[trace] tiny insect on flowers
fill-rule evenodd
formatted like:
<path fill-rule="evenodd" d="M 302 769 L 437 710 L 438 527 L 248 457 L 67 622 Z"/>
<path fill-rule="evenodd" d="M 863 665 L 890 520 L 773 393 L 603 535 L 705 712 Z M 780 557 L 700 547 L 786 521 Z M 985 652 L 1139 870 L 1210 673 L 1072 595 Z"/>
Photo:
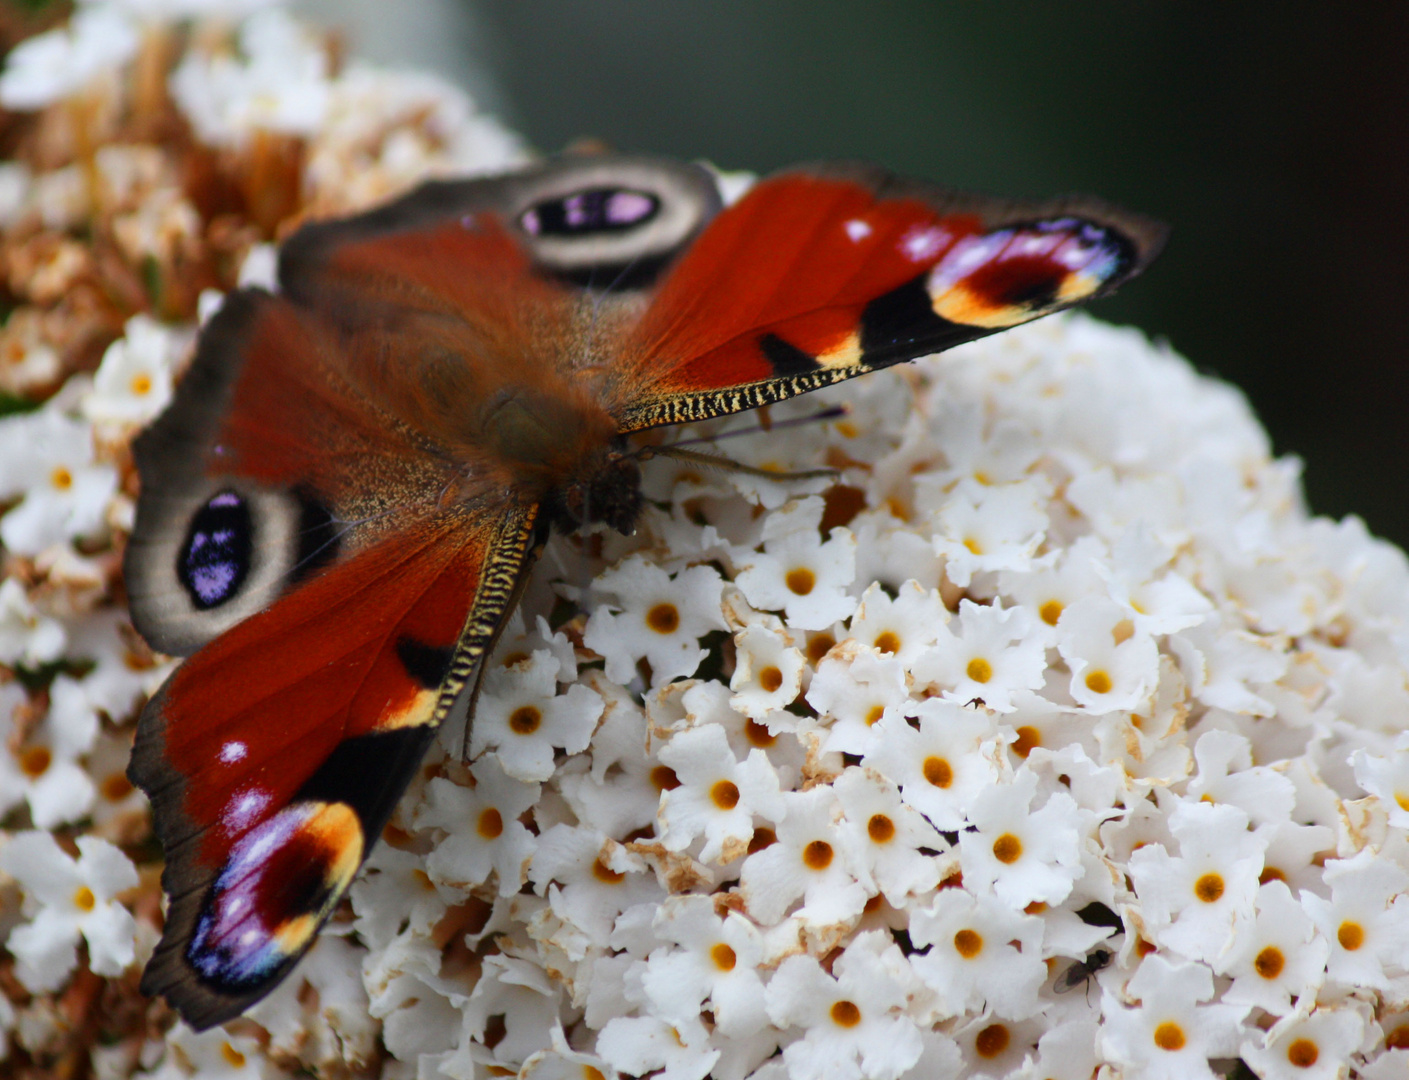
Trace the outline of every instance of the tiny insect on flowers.
<path fill-rule="evenodd" d="M 550 532 L 600 523 L 629 534 L 643 510 L 636 431 L 751 409 L 971 340 L 1105 294 L 1145 267 L 1164 241 L 1161 226 L 1087 198 L 1032 205 L 963 195 L 852 164 L 816 164 L 764 179 L 727 209 L 709 170 L 645 157 L 568 156 L 499 178 L 432 183 L 370 214 L 304 226 L 280 252 L 277 291 L 237 290 L 208 323 L 172 404 L 134 445 L 143 487 L 126 566 L 134 622 L 156 649 L 190 657 L 144 710 L 129 775 L 152 798 L 155 828 L 167 851 L 168 920 L 143 982 L 201 1028 L 236 1015 L 272 989 L 307 949 L 358 871 L 440 725 L 464 690 L 470 694 Z M 666 587 L 632 619 L 631 657 L 664 666 L 691 603 Z M 1015 539 L 959 535 L 956 541 L 976 568 L 1001 569 Z M 504 721 L 515 736 L 532 737 L 548 714 L 524 701 Z M 801 604 L 823 576 L 801 564 L 781 581 Z M 813 620 L 830 627 L 841 607 Z"/>

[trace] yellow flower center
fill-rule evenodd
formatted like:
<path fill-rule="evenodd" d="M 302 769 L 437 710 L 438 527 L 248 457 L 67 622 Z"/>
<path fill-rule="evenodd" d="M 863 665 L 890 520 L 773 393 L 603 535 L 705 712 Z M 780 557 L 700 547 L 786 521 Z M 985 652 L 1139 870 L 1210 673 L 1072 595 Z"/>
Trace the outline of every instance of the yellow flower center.
<path fill-rule="evenodd" d="M 720 971 L 730 971 L 736 966 L 737 958 L 733 949 L 725 943 L 720 942 L 714 945 L 710 951 L 711 960 Z"/>
<path fill-rule="evenodd" d="M 1289 1063 L 1298 1068 L 1308 1068 L 1316 1063 L 1319 1057 L 1319 1050 L 1315 1043 L 1305 1038 L 1297 1038 L 1288 1045 L 1287 1056 Z"/>
<path fill-rule="evenodd" d="M 503 821 L 502 816 L 498 810 L 491 807 L 481 811 L 477 825 L 477 833 L 486 840 L 492 840 L 500 836 L 503 831 Z"/>
<path fill-rule="evenodd" d="M 982 951 L 983 945 L 983 937 L 974 930 L 965 928 L 955 933 L 953 941 L 955 949 L 964 959 L 972 959 Z"/>
<path fill-rule="evenodd" d="M 1195 882 L 1194 893 L 1199 900 L 1205 903 L 1216 903 L 1224 893 L 1225 888 L 1224 881 L 1218 873 L 1208 873 L 1203 875 Z"/>
<path fill-rule="evenodd" d="M 861 1022 L 861 1012 L 857 1005 L 847 1000 L 841 1000 L 834 1003 L 830 1011 L 833 1022 L 840 1026 L 849 1028 L 854 1027 Z"/>
<path fill-rule="evenodd" d="M 1005 833 L 994 841 L 992 850 L 996 859 L 1002 863 L 1010 865 L 1018 860 L 1023 852 L 1023 846 L 1019 838 L 1010 833 Z"/>
<path fill-rule="evenodd" d="M 1087 674 L 1085 678 L 1085 685 L 1092 692 L 1098 694 L 1108 694 L 1114 685 L 1108 673 L 1102 670 L 1095 670 Z"/>
<path fill-rule="evenodd" d="M 713 785 L 710 792 L 711 801 L 721 810 L 728 811 L 736 807 L 740 799 L 740 792 L 735 784 L 727 780 L 720 780 Z"/>
<path fill-rule="evenodd" d="M 673 634 L 678 628 L 680 623 L 680 618 L 678 610 L 675 605 L 667 602 L 658 604 L 651 608 L 646 615 L 646 624 L 654 631 L 663 635 Z"/>
<path fill-rule="evenodd" d="M 1283 953 L 1275 946 L 1269 945 L 1260 951 L 1254 961 L 1254 967 L 1259 976 L 1269 980 L 1276 979 L 1284 969 L 1285 961 Z"/>
<path fill-rule="evenodd" d="M 892 840 L 896 832 L 896 827 L 891 818 L 884 814 L 878 813 L 871 816 L 867 825 L 868 835 L 872 841 L 879 844 L 886 843 Z"/>
<path fill-rule="evenodd" d="M 1002 1023 L 995 1023 L 986 1027 L 977 1034 L 975 1041 L 975 1051 L 981 1057 L 987 1059 L 995 1058 L 1002 1054 L 1007 1048 L 1011 1039 L 1010 1031 Z"/>
<path fill-rule="evenodd" d="M 1157 1026 L 1153 1034 L 1153 1040 L 1159 1048 L 1167 1051 L 1174 1052 L 1181 1050 L 1186 1044 L 1186 1037 L 1182 1029 L 1176 1022 L 1166 1021 Z"/>
<path fill-rule="evenodd" d="M 785 584 L 792 593 L 799 596 L 809 595 L 816 585 L 816 574 L 808 567 L 799 567 L 788 571 L 785 577 Z"/>
<path fill-rule="evenodd" d="M 942 789 L 948 788 L 953 780 L 953 770 L 947 760 L 939 757 L 932 756 L 925 759 L 922 766 L 922 771 L 925 778 L 932 785 Z"/>
<path fill-rule="evenodd" d="M 814 871 L 821 871 L 826 869 L 833 860 L 833 847 L 828 843 L 821 840 L 815 840 L 810 842 L 804 847 L 802 856 L 804 864 Z"/>

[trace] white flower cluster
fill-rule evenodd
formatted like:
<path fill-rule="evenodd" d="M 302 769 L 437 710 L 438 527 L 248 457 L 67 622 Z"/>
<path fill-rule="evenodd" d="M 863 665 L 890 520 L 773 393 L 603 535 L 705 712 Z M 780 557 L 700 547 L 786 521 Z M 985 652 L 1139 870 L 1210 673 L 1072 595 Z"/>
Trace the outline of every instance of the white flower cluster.
<path fill-rule="evenodd" d="M 1135 334 L 1076 316 L 1054 319 L 774 408 L 768 418 L 736 417 L 717 449 L 747 464 L 782 470 L 832 463 L 838 481 L 770 482 L 657 458 L 646 474 L 651 506 L 636 537 L 592 536 L 605 566 L 579 598 L 589 614 L 553 629 L 547 576 L 572 595 L 584 561 L 581 540 L 557 542 L 489 676 L 463 766 L 459 732 L 448 730 L 430 779 L 400 806 L 397 832 L 353 890 L 354 929 L 370 947 L 367 987 L 389 1051 L 426 1074 L 560 1076 L 581 1068 L 682 1080 L 1089 1076 L 1104 1063 L 1141 1077 L 1211 1077 L 1241 1058 L 1259 1077 L 1392 1076 L 1409 1063 L 1409 767 L 1404 767 L 1409 565 L 1353 519 L 1338 525 L 1304 513 L 1294 463 L 1275 461 L 1241 398 Z M 846 417 L 766 430 L 845 401 Z M 718 437 L 721 426 L 699 425 L 679 437 Z"/>
<path fill-rule="evenodd" d="M 659 1074 L 669 1080 L 800 1080 L 1214 1076 L 1244 1065 L 1261 1078 L 1399 1077 L 1409 1066 L 1409 562 L 1358 523 L 1310 518 L 1301 502 L 1295 462 L 1277 461 L 1241 397 L 1140 336 L 1078 315 L 1050 320 L 730 421 L 673 431 L 768 472 L 833 466 L 835 479 L 770 479 L 658 457 L 646 466 L 647 511 L 634 538 L 603 531 L 553 540 L 490 667 L 472 729 L 449 723 L 340 915 L 289 980 L 239 1024 L 203 1034 L 143 1024 L 93 1044 L 88 1065 L 97 1077 L 345 1076 L 554 1079 Z M 39 408 L 0 419 L 0 724 L 0 1049 L 40 1058 L 98 1021 L 94 979 L 130 996 L 156 935 L 158 891 L 144 803 L 122 776 L 136 706 L 164 675 L 108 600 L 132 499 L 126 442 L 164 403 L 193 330 L 135 314 L 93 377 L 74 374 Z M 175 67 L 171 92 L 201 140 L 235 154 L 271 135 L 305 138 L 308 205 L 353 207 L 435 172 L 502 167 L 516 145 L 441 86 L 352 67 L 336 73 L 306 30 L 255 0 L 107 0 L 10 54 L 0 98 L 11 109 L 61 103 L 132 60 L 136 38 L 168 16 L 244 14 L 233 51 L 194 46 Z M 0 222 L 61 231 L 91 212 L 117 213 L 113 236 L 132 253 L 161 257 L 199 222 L 149 147 L 103 145 L 89 169 L 0 167 Z M 0 388 L 17 394 L 58 381 L 61 350 L 39 299 L 10 318 L 0 348 Z M 42 248 L 56 298 L 82 250 L 74 239 Z M 843 402 L 848 414 L 786 425 Z M 268 249 L 254 248 L 245 277 L 257 279 Z"/>

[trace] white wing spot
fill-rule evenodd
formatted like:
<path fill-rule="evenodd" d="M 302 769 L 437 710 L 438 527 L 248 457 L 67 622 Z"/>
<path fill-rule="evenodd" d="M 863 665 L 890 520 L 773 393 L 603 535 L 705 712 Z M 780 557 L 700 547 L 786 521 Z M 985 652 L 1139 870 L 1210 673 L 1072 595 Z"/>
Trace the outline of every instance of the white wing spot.
<path fill-rule="evenodd" d="M 232 764 L 242 760 L 247 756 L 248 750 L 246 743 L 238 741 L 232 741 L 224 744 L 219 751 L 219 760 L 226 764 Z"/>
<path fill-rule="evenodd" d="M 912 228 L 901 238 L 900 249 L 907 258 L 914 262 L 924 262 L 936 256 L 948 243 L 949 235 L 945 229 L 934 226 Z"/>
<path fill-rule="evenodd" d="M 859 242 L 871 234 L 873 230 L 869 223 L 860 219 L 851 219 L 844 223 L 845 230 L 849 238 L 854 242 Z"/>

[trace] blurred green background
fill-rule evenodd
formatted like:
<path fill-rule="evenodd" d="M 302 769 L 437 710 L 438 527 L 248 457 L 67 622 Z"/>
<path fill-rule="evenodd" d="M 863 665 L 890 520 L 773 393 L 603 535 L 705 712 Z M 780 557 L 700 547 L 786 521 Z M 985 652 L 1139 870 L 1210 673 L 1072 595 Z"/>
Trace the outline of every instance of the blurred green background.
<path fill-rule="evenodd" d="M 1326 514 L 1360 513 L 1377 533 L 1409 544 L 1409 376 L 1409 167 L 1409 6 L 1402 4 L 1003 2 L 788 0 L 472 0 L 463 24 L 465 45 L 498 83 L 480 93 L 540 149 L 553 150 L 581 136 L 597 136 L 622 149 L 650 150 L 761 171 L 812 157 L 856 157 L 954 185 L 1016 196 L 1089 190 L 1172 224 L 1169 248 L 1147 275 L 1093 310 L 1167 338 L 1197 365 L 1241 386 L 1270 430 L 1277 450 L 1304 457 L 1310 506 Z"/>

